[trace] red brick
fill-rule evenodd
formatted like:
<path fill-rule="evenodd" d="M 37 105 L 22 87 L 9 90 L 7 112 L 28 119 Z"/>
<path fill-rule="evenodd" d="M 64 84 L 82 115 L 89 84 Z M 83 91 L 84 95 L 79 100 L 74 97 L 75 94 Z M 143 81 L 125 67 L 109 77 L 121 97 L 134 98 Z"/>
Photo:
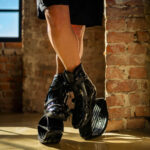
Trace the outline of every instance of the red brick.
<path fill-rule="evenodd" d="M 22 56 L 13 56 L 9 57 L 9 59 L 11 63 L 15 63 L 16 65 L 16 62 L 21 62 L 22 58 Z"/>
<path fill-rule="evenodd" d="M 4 112 L 19 112 L 17 111 L 21 110 L 21 106 L 20 99 L 17 99 L 9 97 L 10 98 L 4 98 L 5 102 L 2 104 L 2 108 L 1 111 Z"/>
<path fill-rule="evenodd" d="M 18 95 L 15 95 L 15 92 L 11 90 L 12 91 L 7 91 L 3 92 L 4 98 L 6 97 L 9 98 L 7 97 L 12 98 Z"/>
<path fill-rule="evenodd" d="M 144 90 L 148 90 L 149 87 L 149 83 L 147 79 L 143 80 L 144 79 L 138 81 L 139 87 L 139 89 Z"/>
<path fill-rule="evenodd" d="M 142 106 L 140 107 L 136 107 L 135 114 L 136 116 L 140 117 L 144 116 L 142 117 L 149 117 L 150 115 L 150 107 L 146 107 Z"/>
<path fill-rule="evenodd" d="M 123 31 L 127 28 L 126 27 L 125 19 L 108 19 L 106 23 L 106 30 L 111 31 Z"/>
<path fill-rule="evenodd" d="M 109 17 L 117 18 L 115 17 L 124 17 L 122 18 L 127 17 L 143 17 L 144 15 L 144 7 L 130 7 L 126 6 L 121 8 L 117 7 L 119 8 L 115 7 L 107 7 L 106 12 L 107 19 Z"/>
<path fill-rule="evenodd" d="M 3 93 L 4 97 L 8 97 L 12 98 L 21 97 L 21 91 L 17 91 L 13 89 L 14 90 L 4 91 Z"/>
<path fill-rule="evenodd" d="M 138 81 L 138 90 L 143 91 L 147 91 L 149 87 L 149 81 L 146 79 L 140 79 L 136 80 Z"/>
<path fill-rule="evenodd" d="M 14 48 L 18 49 L 22 48 L 22 42 L 6 42 L 5 44 L 5 48 Z"/>
<path fill-rule="evenodd" d="M 106 4 L 107 6 L 111 6 L 116 4 L 115 1 L 116 0 L 106 0 Z"/>
<path fill-rule="evenodd" d="M 131 0 L 123 1 L 125 0 L 120 1 L 114 0 L 106 0 L 107 7 L 108 6 L 112 6 L 117 4 L 120 5 L 124 5 L 128 6 L 126 5 L 133 6 L 135 7 L 136 6 L 143 6 L 143 1 L 141 0 Z"/>
<path fill-rule="evenodd" d="M 147 93 L 141 92 L 137 92 L 135 93 L 130 93 L 129 96 L 129 100 L 130 104 L 134 106 L 139 105 L 149 105 L 149 100 L 148 99 L 149 95 Z"/>
<path fill-rule="evenodd" d="M 145 16 L 147 22 L 150 26 L 150 15 L 146 15 L 148 16 Z M 149 10 L 150 12 L 150 9 Z"/>
<path fill-rule="evenodd" d="M 123 106 L 125 103 L 125 96 L 123 95 L 112 95 L 108 97 L 106 97 L 106 99 L 108 107 L 115 106 Z"/>
<path fill-rule="evenodd" d="M 98 31 L 94 34 L 94 38 L 92 38 L 96 41 L 100 41 L 98 42 L 104 43 L 105 37 L 104 38 L 105 34 L 105 31 L 104 30 L 102 31 Z M 103 47 L 105 45 L 100 45 Z M 88 44 L 88 43 L 87 42 L 87 44 Z"/>
<path fill-rule="evenodd" d="M 4 64 L 0 64 L 0 72 L 4 70 L 4 66 L 6 66 Z"/>
<path fill-rule="evenodd" d="M 123 120 L 112 120 L 110 121 L 109 119 L 108 124 L 106 130 L 107 131 L 116 131 L 124 129 Z"/>
<path fill-rule="evenodd" d="M 107 67 L 106 70 L 106 78 L 109 79 L 125 79 L 126 78 L 126 74 L 124 69 L 122 69 L 115 67 Z"/>
<path fill-rule="evenodd" d="M 141 118 L 137 119 L 139 118 L 135 119 L 128 119 L 127 122 L 127 129 L 138 129 L 145 128 L 145 123 L 146 123 L 145 119 L 141 119 L 143 118 L 139 119 Z"/>
<path fill-rule="evenodd" d="M 13 82 L 18 80 L 18 78 L 16 77 L 6 76 L 2 76 L 4 77 L 0 77 L 0 81 L 1 83 L 4 82 Z"/>
<path fill-rule="evenodd" d="M 138 31 L 137 33 L 138 39 L 139 41 L 144 42 L 148 42 L 150 40 L 150 36 L 148 32 L 149 31 L 144 31 L 142 32 Z"/>
<path fill-rule="evenodd" d="M 143 1 L 145 2 L 145 14 L 146 16 L 150 15 L 150 1 L 148 0 Z"/>
<path fill-rule="evenodd" d="M 107 42 L 110 43 L 129 43 L 134 41 L 134 33 L 132 32 L 108 32 L 107 37 Z"/>
<path fill-rule="evenodd" d="M 142 79 L 147 77 L 147 72 L 145 68 L 146 67 L 133 67 L 135 68 L 130 68 L 129 73 L 129 78 L 134 79 Z"/>
<path fill-rule="evenodd" d="M 139 30 L 147 30 L 148 29 L 148 25 L 145 18 L 136 18 L 132 19 L 127 19 L 127 29 L 130 30 L 136 31 Z"/>
<path fill-rule="evenodd" d="M 126 3 L 124 4 L 128 5 L 136 7 L 134 6 L 140 6 L 140 7 L 144 5 L 142 4 L 144 4 L 142 0 L 129 0 L 124 2 Z"/>
<path fill-rule="evenodd" d="M 13 82 L 9 82 L 10 86 L 9 84 L 11 90 L 12 89 L 20 89 L 22 84 L 18 82 L 17 83 Z M 34 86 L 34 88 L 35 88 L 35 87 Z M 31 88 L 30 87 L 30 89 L 31 89 Z M 33 90 L 34 90 L 34 89 L 33 88 Z"/>
<path fill-rule="evenodd" d="M 128 65 L 129 64 L 128 57 L 124 57 L 121 55 L 107 55 L 106 58 L 106 64 L 109 65 L 118 65 L 116 66 L 124 65 Z"/>
<path fill-rule="evenodd" d="M 43 77 L 49 77 L 50 75 L 50 71 L 48 70 L 43 70 L 42 73 Z"/>
<path fill-rule="evenodd" d="M 6 64 L 6 70 L 8 70 L 8 71 L 12 71 L 12 73 L 16 74 L 19 73 L 21 70 L 20 70 L 21 69 L 21 64 L 19 62 L 16 62 L 16 64 L 13 64 L 13 63 L 12 64 Z M 17 72 L 16 72 L 17 71 Z M 16 73 L 15 72 L 16 72 Z"/>
<path fill-rule="evenodd" d="M 0 91 L 7 90 L 11 89 L 10 88 L 9 84 L 6 84 L 0 83 Z"/>
<path fill-rule="evenodd" d="M 128 49 L 127 50 L 129 54 L 133 54 L 137 55 L 142 54 L 146 54 L 146 46 L 141 44 L 133 43 L 128 45 Z"/>
<path fill-rule="evenodd" d="M 0 43 L 0 48 L 2 48 L 2 43 Z"/>
<path fill-rule="evenodd" d="M 130 108 L 125 108 L 121 107 L 123 108 L 112 108 L 108 109 L 109 114 L 109 118 L 111 119 L 115 119 L 114 118 L 116 119 L 121 118 L 127 118 L 131 117 L 131 112 Z"/>
<path fill-rule="evenodd" d="M 141 66 L 142 64 L 142 67 L 145 63 L 145 61 L 146 57 L 144 56 L 139 56 L 141 55 L 137 56 L 131 55 L 129 58 L 129 65 Z"/>
<path fill-rule="evenodd" d="M 6 70 L 13 71 L 14 71 L 15 67 L 16 69 L 16 64 L 6 64 Z"/>
<path fill-rule="evenodd" d="M 136 81 L 131 80 L 117 81 L 119 80 L 114 81 L 116 80 L 108 80 L 106 83 L 106 87 L 107 91 L 111 93 L 112 92 L 129 92 L 134 91 L 138 88 L 137 83 Z"/>
<path fill-rule="evenodd" d="M 9 61 L 9 58 L 6 56 L 0 56 L 0 63 L 5 63 Z"/>
<path fill-rule="evenodd" d="M 22 55 L 22 50 L 20 49 L 11 49 L 11 50 L 9 49 L 5 49 L 4 51 L 4 55 L 8 56 L 11 55 L 11 56 L 14 55 L 18 55 L 16 56 L 21 55 Z"/>
<path fill-rule="evenodd" d="M 0 72 L 1 74 L 5 74 L 9 72 L 5 69 L 5 64 L 0 64 Z"/>
<path fill-rule="evenodd" d="M 112 44 L 114 45 L 108 44 L 106 50 L 107 50 L 107 54 L 123 54 L 124 53 L 126 49 L 125 50 L 125 45 L 121 44 Z"/>

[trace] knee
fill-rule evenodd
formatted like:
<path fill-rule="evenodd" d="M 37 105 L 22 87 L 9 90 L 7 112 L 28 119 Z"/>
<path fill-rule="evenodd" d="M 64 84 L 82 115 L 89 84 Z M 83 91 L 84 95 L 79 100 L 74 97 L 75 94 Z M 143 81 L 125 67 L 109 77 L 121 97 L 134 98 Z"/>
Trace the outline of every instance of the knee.
<path fill-rule="evenodd" d="M 49 24 L 51 28 L 55 28 L 55 29 L 60 31 L 61 30 L 65 27 L 68 27 L 69 25 L 71 26 L 70 22 L 70 18 L 69 9 L 67 5 L 53 5 L 49 7 L 45 10 L 45 15 L 46 19 Z"/>

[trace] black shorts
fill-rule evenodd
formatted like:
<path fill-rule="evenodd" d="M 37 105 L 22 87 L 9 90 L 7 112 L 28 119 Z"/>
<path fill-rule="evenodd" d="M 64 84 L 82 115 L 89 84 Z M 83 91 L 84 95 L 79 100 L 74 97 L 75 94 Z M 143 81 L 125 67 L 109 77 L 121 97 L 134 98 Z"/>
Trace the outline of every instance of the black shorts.
<path fill-rule="evenodd" d="M 96 26 L 98 25 L 102 25 L 102 21 L 103 17 L 104 6 L 103 2 L 104 0 L 69 0 L 37 0 L 37 12 L 38 18 L 43 19 L 45 19 L 44 11 L 47 7 L 55 4 L 56 5 L 62 4 L 63 5 L 69 5 L 70 13 L 71 24 L 82 25 L 86 25 L 86 27 Z"/>

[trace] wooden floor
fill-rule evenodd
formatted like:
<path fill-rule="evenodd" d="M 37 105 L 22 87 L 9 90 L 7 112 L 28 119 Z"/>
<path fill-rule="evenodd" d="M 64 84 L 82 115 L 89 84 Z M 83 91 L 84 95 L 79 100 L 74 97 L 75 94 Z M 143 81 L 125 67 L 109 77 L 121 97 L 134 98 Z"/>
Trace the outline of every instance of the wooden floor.
<path fill-rule="evenodd" d="M 6 115 L 2 114 L 0 116 L 0 150 L 55 150 L 59 149 L 66 150 L 150 150 L 150 131 L 131 131 L 115 132 L 111 132 L 103 134 L 104 135 L 100 137 L 92 140 L 87 141 L 83 139 L 79 136 L 78 130 L 72 128 L 70 122 L 66 122 L 65 125 L 64 133 L 61 141 L 59 144 L 51 145 L 44 145 L 40 143 L 37 139 L 37 131 L 36 127 L 39 119 L 40 119 L 41 115 L 35 114 L 10 114 L 12 115 L 4 114 Z"/>

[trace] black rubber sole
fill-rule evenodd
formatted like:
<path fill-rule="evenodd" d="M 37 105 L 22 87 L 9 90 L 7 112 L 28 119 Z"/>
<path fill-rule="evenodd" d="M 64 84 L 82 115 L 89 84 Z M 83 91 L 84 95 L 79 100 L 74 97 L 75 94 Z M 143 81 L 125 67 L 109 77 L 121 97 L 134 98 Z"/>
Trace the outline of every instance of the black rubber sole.
<path fill-rule="evenodd" d="M 48 132 L 46 133 L 44 138 L 40 138 L 42 137 L 38 135 L 38 137 L 39 141 L 43 144 L 56 144 L 60 142 L 62 136 L 62 132 L 60 131 L 50 131 L 52 132 Z"/>
<path fill-rule="evenodd" d="M 79 128 L 79 132 L 81 137 L 87 140 L 90 139 L 100 136 L 103 134 L 107 126 L 108 120 L 108 114 L 106 101 L 102 98 L 97 98 L 95 102 L 95 105 L 93 109 L 93 113 L 92 117 L 87 124 L 82 127 Z"/>
<path fill-rule="evenodd" d="M 50 118 L 45 115 L 43 116 L 42 117 L 39 122 L 38 125 L 37 130 L 38 128 L 38 138 L 41 143 L 46 144 L 54 144 L 59 143 L 63 134 L 63 130 L 64 126 L 63 125 L 63 121 L 61 120 Z"/>

